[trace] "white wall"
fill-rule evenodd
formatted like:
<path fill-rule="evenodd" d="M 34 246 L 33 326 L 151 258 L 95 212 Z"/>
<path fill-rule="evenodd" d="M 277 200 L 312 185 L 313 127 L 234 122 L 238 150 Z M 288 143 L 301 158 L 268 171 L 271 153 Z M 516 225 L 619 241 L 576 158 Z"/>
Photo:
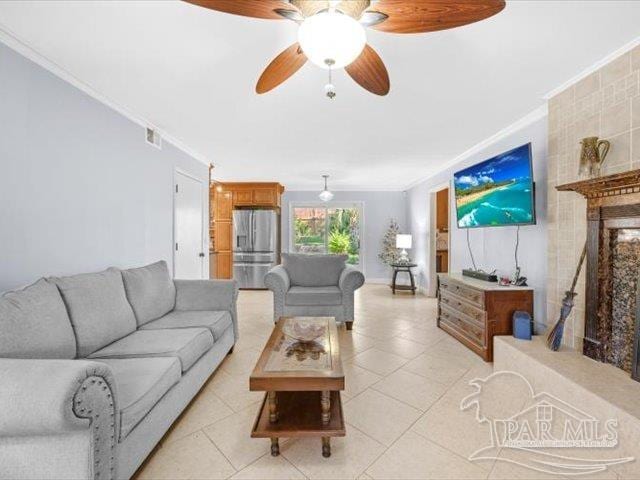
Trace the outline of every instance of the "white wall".
<path fill-rule="evenodd" d="M 429 239 L 431 225 L 430 218 L 430 192 L 443 184 L 451 184 L 453 173 L 461 169 L 528 142 L 532 142 L 534 178 L 536 185 L 536 202 L 537 224 L 533 226 L 523 226 L 520 230 L 519 262 L 523 275 L 529 279 L 529 284 L 535 288 L 534 309 L 535 322 L 538 326 L 544 324 L 546 313 L 546 277 L 547 263 L 546 256 L 547 236 L 546 232 L 547 220 L 546 216 L 547 154 L 547 117 L 545 116 L 510 134 L 445 170 L 412 188 L 407 193 L 407 217 L 414 239 L 414 257 L 419 266 L 419 285 L 429 291 L 430 264 Z M 497 227 L 495 228 L 476 228 L 469 231 L 471 245 L 477 266 L 487 271 L 497 269 L 499 273 L 510 274 L 514 271 L 515 265 L 514 254 L 516 227 Z M 466 230 L 457 228 L 455 206 L 452 188 L 450 194 L 450 262 L 452 272 L 458 272 L 473 265 L 466 244 Z"/>
<path fill-rule="evenodd" d="M 404 192 L 371 191 L 337 191 L 332 202 L 362 202 L 364 206 L 364 233 L 363 237 L 365 249 L 364 270 L 368 281 L 386 282 L 390 280 L 390 268 L 379 261 L 378 256 L 381 250 L 382 240 L 392 218 L 396 220 L 403 231 L 407 228 L 406 217 L 406 196 Z M 291 202 L 318 202 L 319 189 L 318 191 L 285 191 L 282 201 L 282 252 L 288 252 L 290 240 L 289 211 Z"/>
<path fill-rule="evenodd" d="M 161 151 L 144 143 L 144 129 L 0 43 L 0 291 L 26 284 L 46 275 L 60 275 L 99 270 L 108 266 L 130 267 L 164 259 L 172 266 L 173 244 L 173 177 L 176 166 L 208 183 L 208 168 L 204 165 L 166 142 Z"/>

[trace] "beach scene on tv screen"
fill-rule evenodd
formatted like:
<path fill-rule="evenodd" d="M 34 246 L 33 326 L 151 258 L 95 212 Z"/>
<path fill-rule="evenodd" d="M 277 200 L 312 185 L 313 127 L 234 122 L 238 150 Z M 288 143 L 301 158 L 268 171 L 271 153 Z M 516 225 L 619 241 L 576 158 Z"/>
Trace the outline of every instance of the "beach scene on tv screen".
<path fill-rule="evenodd" d="M 497 226 L 532 223 L 534 219 L 532 188 L 533 184 L 530 166 L 530 145 L 527 144 L 456 173 L 454 179 L 458 226 L 465 227 Z"/>

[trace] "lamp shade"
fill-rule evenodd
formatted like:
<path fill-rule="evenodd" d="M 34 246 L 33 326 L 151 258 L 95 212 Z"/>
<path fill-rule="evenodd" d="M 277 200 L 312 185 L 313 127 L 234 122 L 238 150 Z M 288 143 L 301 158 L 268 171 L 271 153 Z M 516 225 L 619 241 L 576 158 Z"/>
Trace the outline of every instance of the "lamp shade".
<path fill-rule="evenodd" d="M 399 234 L 397 235 L 396 236 L 396 247 L 399 248 L 406 249 L 410 249 L 412 246 L 412 235 L 408 234 Z"/>

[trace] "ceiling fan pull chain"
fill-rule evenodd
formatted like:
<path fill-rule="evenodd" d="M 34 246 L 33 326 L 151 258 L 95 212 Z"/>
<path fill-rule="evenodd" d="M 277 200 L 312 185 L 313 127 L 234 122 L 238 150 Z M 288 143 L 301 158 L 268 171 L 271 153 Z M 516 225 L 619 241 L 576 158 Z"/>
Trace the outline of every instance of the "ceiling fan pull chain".
<path fill-rule="evenodd" d="M 335 62 L 334 61 L 330 59 L 326 59 L 325 62 L 329 68 L 328 67 L 328 72 L 329 80 L 325 87 L 326 96 L 330 99 L 334 99 L 336 95 L 334 83 L 333 85 L 332 80 L 332 66 L 333 66 Z"/>

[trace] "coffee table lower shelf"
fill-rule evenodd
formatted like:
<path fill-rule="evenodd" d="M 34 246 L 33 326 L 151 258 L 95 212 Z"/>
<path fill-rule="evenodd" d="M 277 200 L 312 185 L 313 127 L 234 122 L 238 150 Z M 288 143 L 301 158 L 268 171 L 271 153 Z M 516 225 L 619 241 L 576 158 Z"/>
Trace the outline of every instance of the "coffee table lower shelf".
<path fill-rule="evenodd" d="M 305 392 L 291 392 L 283 391 L 277 393 L 278 421 L 271 423 L 269 417 L 268 393 L 266 394 L 257 417 L 251 434 L 252 438 L 271 438 L 271 454 L 275 456 L 279 455 L 279 438 L 312 437 L 321 437 L 323 456 L 330 457 L 330 437 L 336 437 L 345 436 L 346 432 L 340 394 L 340 391 L 332 391 L 330 399 L 330 419 L 328 423 L 323 425 L 321 415 L 321 392 L 317 391 Z"/>

